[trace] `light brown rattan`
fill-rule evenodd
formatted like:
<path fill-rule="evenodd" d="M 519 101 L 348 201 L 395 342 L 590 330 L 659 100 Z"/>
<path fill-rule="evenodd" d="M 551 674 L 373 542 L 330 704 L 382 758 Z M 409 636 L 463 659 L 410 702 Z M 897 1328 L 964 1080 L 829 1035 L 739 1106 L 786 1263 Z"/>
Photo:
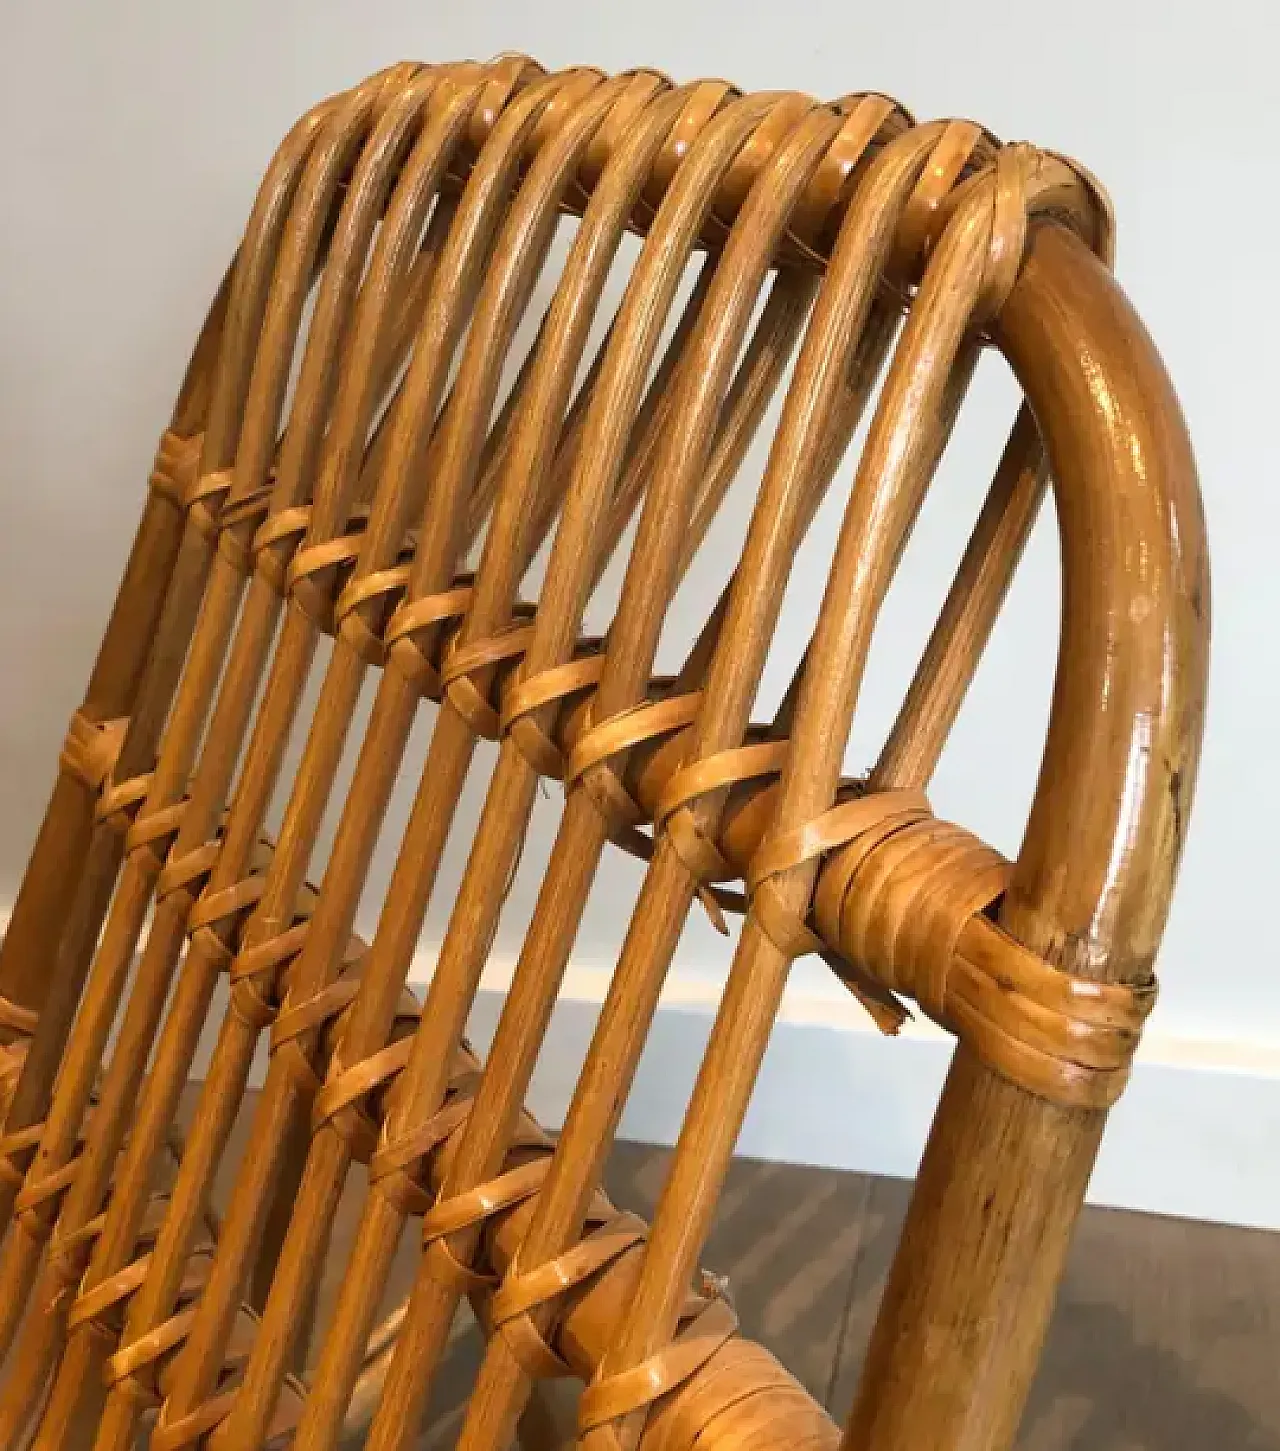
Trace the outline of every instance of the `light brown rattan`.
<path fill-rule="evenodd" d="M 125 1451 L 154 1413 L 153 1446 L 248 1451 L 284 1435 L 316 1451 L 365 1426 L 375 1451 L 400 1451 L 415 1438 L 460 1299 L 470 1297 L 488 1341 L 458 1443 L 472 1451 L 546 1437 L 540 1379 L 578 1375 L 583 1447 L 836 1446 L 840 1432 L 770 1355 L 740 1335 L 728 1299 L 697 1261 L 793 960 L 819 952 L 887 1032 L 916 1004 L 960 1040 L 844 1444 L 873 1451 L 1010 1445 L 1107 1110 L 1120 1094 L 1155 989 L 1152 974 L 1195 780 L 1207 654 L 1207 568 L 1193 465 L 1171 387 L 1110 273 L 1113 220 L 1097 183 L 1072 162 L 957 121 L 921 125 L 883 95 L 741 94 L 718 80 L 679 86 L 653 71 L 552 73 L 512 55 L 484 65 L 396 66 L 308 113 L 274 158 L 161 446 L 143 523 L 0 955 L 6 1120 L 0 1146 L 0 1445 Z M 1063 542 L 1065 619 L 1044 767 L 1016 861 L 933 815 L 926 792 L 1053 472 Z M 1027 394 L 941 615 L 881 756 L 864 779 L 842 779 L 842 759 L 877 616 L 985 345 L 1003 352 Z M 599 1178 L 684 922 L 698 901 L 718 925 L 745 911 L 724 993 L 652 1230 L 604 1198 Z M 522 1107 L 598 865 L 611 842 L 648 863 L 600 1020 L 557 1142 Z M 482 1065 L 462 1037 L 544 777 L 564 781 L 564 809 L 491 1052 Z M 675 676 L 653 675 L 671 604 L 786 380 L 741 556 Z M 751 722 L 795 555 L 869 411 L 823 600 L 790 687 L 769 723 Z M 498 743 L 433 978 L 421 1004 L 404 986 L 479 739 Z M 422 700 L 435 702 L 419 783 L 371 942 L 352 930 Z M 357 1162 L 369 1165 L 359 1232 L 309 1383 L 297 1374 L 336 1206 Z M 209 1196 L 264 1033 L 271 1056 L 221 1224 Z M 421 1218 L 422 1251 L 407 1305 L 378 1323 L 393 1254 L 411 1218 Z M 206 1031 L 215 1048 L 176 1166 L 162 1169 L 193 1058 Z M 584 637 L 584 614 L 615 555 L 626 571 L 607 635 Z M 544 543 L 550 550 L 536 601 L 519 594 Z M 330 805 L 341 815 L 326 861 L 313 860 Z M 368 720 L 351 732 L 369 673 L 377 680 Z M 288 801 L 275 839 L 265 833 L 278 788 Z"/>

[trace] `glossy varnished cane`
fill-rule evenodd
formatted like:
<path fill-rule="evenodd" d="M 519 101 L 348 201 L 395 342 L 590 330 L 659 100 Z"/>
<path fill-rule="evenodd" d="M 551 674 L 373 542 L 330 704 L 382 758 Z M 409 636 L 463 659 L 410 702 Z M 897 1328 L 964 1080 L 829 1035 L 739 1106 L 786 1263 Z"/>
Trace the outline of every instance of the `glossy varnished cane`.
<path fill-rule="evenodd" d="M 207 842 L 215 826 L 256 684 L 256 670 L 270 637 L 272 591 L 259 586 L 239 633 L 238 672 L 222 692 L 191 793 L 182 790 L 252 563 L 248 539 L 273 502 L 283 509 L 299 502 L 299 476 L 294 472 L 272 486 L 266 483 L 295 336 L 345 164 L 362 139 L 371 109 L 386 90 L 381 76 L 337 108 L 310 158 L 284 240 L 248 397 L 236 467 L 223 486 L 230 494 L 210 581 L 156 772 L 145 785 L 127 836 L 125 870 L 94 971 L 91 992 L 120 981 L 131 957 L 151 886 L 161 901 L 79 1157 L 59 1167 L 56 1156 L 83 1109 L 87 1075 L 63 1076 L 53 1101 L 50 1121 L 18 1201 L 20 1218 L 0 1264 L 5 1276 L 29 1276 L 50 1208 L 58 1211 L 40 1298 L 60 1308 L 63 1297 L 53 1286 L 76 1284 L 96 1233 L 95 1221 L 129 1117 L 190 904 L 181 889 L 207 869 Z M 38 1386 L 61 1324 L 61 1308 L 32 1321 L 19 1351 L 24 1374 L 13 1377 L 0 1400 L 0 1417 L 7 1425 L 18 1413 L 19 1387 Z M 165 1140 L 163 1130 L 135 1136 L 143 1158 L 142 1183 L 148 1182 L 150 1162 Z M 171 842 L 176 857 L 164 877 L 159 872 Z M 105 1014 L 81 1017 L 84 1027 L 110 1021 Z M 60 1205 L 49 1187 L 66 1184 Z M 329 276 L 342 272 L 339 258 Z"/>
<path fill-rule="evenodd" d="M 249 900 L 241 883 L 278 766 L 300 682 L 312 619 L 290 611 L 231 816 L 201 905 L 209 907 L 209 920 L 199 923 L 183 982 L 197 1002 L 208 993 L 210 980 L 229 958 L 221 933 L 234 930 L 239 916 L 263 887 L 262 877 L 251 877 Z M 412 261 L 422 214 L 430 205 L 450 146 L 455 140 L 475 101 L 485 93 L 485 78 L 478 74 L 475 82 L 442 108 L 446 123 L 424 137 L 406 169 L 408 199 L 383 230 L 382 262 L 365 292 L 363 337 L 371 355 L 355 390 L 357 419 L 377 403 L 376 375 L 394 364 L 397 343 L 388 349 L 389 336 L 407 340 L 416 331 L 418 305 L 413 300 L 431 280 L 435 258 L 451 216 L 451 204 L 442 201 L 422 258 Z M 333 465 L 333 444 L 351 435 L 351 416 L 330 431 L 329 456 L 315 507 L 287 517 L 279 534 L 286 543 L 307 535 L 290 568 L 290 586 L 339 566 L 360 547 L 360 535 L 329 541 L 329 531 L 346 519 L 359 453 L 346 444 L 350 464 Z M 215 1161 L 219 1130 L 206 1121 L 195 1158 L 187 1159 L 174 1191 L 174 1215 L 163 1259 L 183 1255 L 184 1223 L 193 1229 L 207 1181 L 199 1172 L 200 1163 Z M 362 190 L 385 184 L 376 180 L 395 159 L 396 141 L 427 99 L 420 87 L 386 122 L 376 158 L 370 156 Z M 168 1084 L 179 1083 L 185 1054 L 189 1060 L 193 1013 L 189 1012 L 170 1019 L 165 1074 Z M 130 1212 L 116 1213 L 112 1207 L 113 1255 L 117 1257 L 131 1249 Z M 157 1126 L 171 1109 L 173 1089 L 152 1081 L 148 1099 Z M 139 1186 L 146 1183 L 146 1150 L 140 1143 L 129 1188 L 136 1218 Z M 108 1309 L 113 1300 L 112 1287 L 105 1283 L 98 1294 Z M 374 454 L 385 455 L 385 435 L 378 439 Z M 76 1318 L 86 1318 L 94 1303 L 89 1300 Z M 378 329 L 383 313 L 389 313 L 389 329 Z"/>
<path fill-rule="evenodd" d="M 95 799 L 81 803 L 93 818 L 102 816 L 102 792 L 116 781 L 136 782 L 154 765 L 154 749 L 173 693 L 208 567 L 218 496 L 195 496 L 203 458 L 215 473 L 233 457 L 252 364 L 282 231 L 308 153 L 329 106 L 328 102 L 305 116 L 285 140 L 263 183 L 244 240 L 197 355 L 199 366 L 180 411 L 206 426 L 163 450 L 152 479 L 167 508 L 185 512 L 163 610 L 148 632 L 149 661 L 123 733 L 89 775 Z M 0 1143 L 0 1226 L 7 1230 L 15 1196 L 30 1162 L 54 1079 L 60 1065 L 123 851 L 121 822 L 103 821 L 75 849 L 56 823 L 43 828 L 35 856 L 41 859 L 49 834 L 60 884 L 77 878 L 77 851 L 88 856 L 70 924 L 66 919 L 67 902 L 36 912 L 37 886 L 21 889 L 29 903 L 15 913 L 5 940 L 6 961 L 35 964 L 34 972 L 48 987 L 48 1008 L 35 1028 L 7 1113 L 5 1138 Z M 99 1014 L 112 1012 L 119 984 L 96 988 L 79 1010 L 88 1017 L 94 997 L 105 1000 Z M 83 1041 L 100 1042 L 102 1030 L 76 1028 Z M 48 933 L 48 951 L 36 945 L 30 933 Z M 70 799 L 71 788 L 61 777 L 55 794 Z M 85 1052 L 86 1068 L 95 1064 L 98 1053 Z M 45 870 L 33 859 L 32 882 Z M 147 519 L 163 517 L 149 502 Z M 149 567 L 160 567 L 148 550 Z"/>
<path fill-rule="evenodd" d="M 656 103 L 647 123 L 637 127 L 602 176 L 596 195 L 600 203 L 589 208 L 575 254 L 566 269 L 566 283 L 573 284 L 562 293 L 559 308 L 548 320 L 544 373 L 547 387 L 563 390 L 567 376 L 563 371 L 573 358 L 564 351 L 573 334 L 564 330 L 582 304 L 575 301 L 579 273 L 585 267 L 587 280 L 609 257 L 593 259 L 594 235 L 603 226 L 605 235 L 616 235 L 640 181 L 636 169 L 651 154 L 680 113 L 695 105 L 706 106 L 706 98 L 695 94 Z M 281 1293 L 267 1309 L 268 1323 L 274 1313 L 283 1316 L 291 1303 L 296 1321 L 298 1290 L 287 1287 L 303 1282 L 308 1265 L 307 1252 L 324 1226 L 324 1212 L 316 1198 L 321 1184 L 338 1185 L 349 1153 L 342 1140 L 350 1137 L 348 1126 L 340 1122 L 325 1131 L 308 1164 L 307 1193 L 300 1201 L 282 1275 L 273 1288 Z M 723 427 L 727 453 L 711 466 L 704 494 L 705 518 L 709 518 L 728 478 L 734 473 L 743 438 L 749 437 L 777 372 L 775 357 L 785 357 L 786 308 L 774 308 L 778 321 L 761 319 L 761 364 L 744 363 L 743 388 Z M 377 1286 L 386 1273 L 385 1250 L 394 1246 L 396 1236 L 380 1234 L 376 1241 L 383 1251 L 376 1270 L 368 1252 L 359 1279 L 362 1291 L 359 1311 L 349 1305 L 341 1316 L 337 1342 L 326 1347 L 322 1379 L 325 1389 L 321 1397 L 308 1399 L 306 1435 L 314 1434 L 315 1410 L 311 1405 L 340 1406 L 354 1367 L 353 1350 L 358 1344 L 365 1315 L 376 1301 Z M 474 988 L 463 985 L 474 980 L 475 964 L 483 960 L 483 953 L 476 955 L 474 941 L 485 942 L 502 896 L 502 864 L 485 859 L 482 870 L 468 872 L 472 885 L 463 889 L 461 917 L 473 938 L 459 963 L 456 952 L 444 954 L 437 972 L 438 983 L 457 982 L 456 1001 L 465 1002 Z M 489 804 L 485 810 L 486 829 L 497 843 L 522 834 L 537 773 L 527 761 L 511 762 L 501 757 L 490 787 Z M 324 1124 L 349 1109 L 353 1093 L 370 1087 L 378 1077 L 396 1069 L 396 1050 L 375 1053 L 366 1064 L 357 1058 L 362 1040 L 343 1036 L 342 1057 L 354 1059 L 351 1068 L 336 1068 L 319 1110 Z M 589 583 L 599 566 L 583 569 L 599 544 L 563 549 L 558 538 L 554 557 L 560 563 L 551 570 L 554 598 L 543 601 L 531 630 L 526 626 L 520 633 L 536 637 L 543 627 L 538 623 L 546 609 L 560 609 L 565 589 L 577 574 Z M 498 658 L 496 651 L 505 637 L 518 644 L 508 628 L 491 637 L 495 646 L 482 645 L 483 633 L 474 644 L 466 638 L 476 619 L 470 614 L 446 670 L 446 679 L 470 661 Z M 381 927 L 373 949 L 374 961 L 404 933 L 399 925 L 405 918 L 404 894 L 397 879 L 393 884 L 384 913 L 384 923 L 396 935 L 384 934 Z M 607 523 L 602 535 L 606 553 L 620 533 L 619 526 L 636 494 L 625 469 L 612 510 L 617 522 Z M 521 457 L 530 450 L 535 459 L 544 453 L 546 444 L 540 441 L 555 412 L 544 414 L 531 406 L 530 427 L 523 431 Z M 599 659 L 590 655 L 565 666 L 566 685 L 580 677 L 584 682 L 598 671 Z M 246 1381 L 246 1393 L 253 1394 L 261 1382 L 260 1359 L 255 1349 Z M 432 1017 L 433 1031 L 450 1031 L 446 1024 L 453 1021 L 454 1008 L 449 1009 L 447 1019 L 436 1028 L 438 995 L 434 991 L 426 1009 Z M 351 1028 L 371 1021 L 370 1003 L 362 996 L 357 1002 Z M 642 446 L 640 460 L 655 456 L 657 431 L 644 425 L 642 435 L 653 434 Z M 239 1406 L 223 1434 L 229 1438 L 246 1433 Z M 262 1341 L 270 1357 L 278 1356 L 280 1333 L 276 1332 Z M 420 921 L 426 897 L 420 893 L 411 921 Z M 513 771 L 523 774 L 527 787 L 523 792 L 512 782 Z M 409 952 L 396 948 L 402 978 Z M 661 419 L 669 417 L 669 397 L 661 397 Z M 576 493 L 565 507 L 573 513 L 578 510 Z M 374 1255 L 372 1236 L 362 1236 L 362 1241 Z M 471 900 L 478 890 L 485 901 Z M 705 522 L 695 525 L 696 533 L 705 527 Z M 580 330 L 586 317 L 574 324 Z M 340 1167 L 334 1169 L 335 1154 Z"/>
<path fill-rule="evenodd" d="M 255 570 L 248 600 L 238 626 L 206 744 L 165 873 L 159 912 L 149 935 L 145 958 L 174 961 L 196 899 L 207 886 L 211 896 L 239 879 L 243 871 L 235 840 L 221 847 L 211 839 L 217 810 L 235 763 L 280 606 L 287 566 L 311 519 L 310 491 L 340 350 L 348 330 L 353 293 L 364 269 L 366 249 L 414 120 L 425 106 L 438 77 L 424 73 L 393 97 L 381 91 L 382 113 L 354 170 L 330 248 L 267 515 L 255 534 Z M 96 1304 L 100 1315 L 114 1302 L 111 1280 L 127 1260 L 151 1191 L 151 1164 L 167 1133 L 223 959 L 212 953 L 207 935 L 188 956 L 120 1165 L 109 1210 L 70 1320 L 78 1327 L 42 1425 L 41 1437 L 56 1445 L 57 1426 L 70 1426 L 70 1404 L 99 1378 L 86 1311 Z M 376 367 L 383 375 L 393 375 L 421 296 L 431 277 L 439 236 L 429 232 L 423 252 L 396 277 L 388 302 L 393 314 L 392 335 Z M 313 165 L 315 190 L 322 195 L 344 171 L 339 147 Z M 375 445 L 364 468 L 364 489 L 376 478 L 379 449 Z M 196 929 L 211 934 L 219 924 L 216 913 Z M 251 814 L 239 800 L 232 818 L 240 823 Z M 287 295 L 284 278 L 277 278 L 277 295 Z M 127 1294 L 132 1284 L 126 1279 L 118 1293 Z M 238 840 L 253 842 L 243 827 Z"/>
<path fill-rule="evenodd" d="M 172 1198 L 147 1201 L 138 1177 L 157 1149 L 130 1146 L 90 1263 L 122 1268 L 86 1284 L 72 1311 L 78 1337 L 114 1337 L 119 1305 L 130 1332 L 105 1364 L 113 1403 L 161 1395 L 158 1451 L 211 1438 L 228 1451 L 293 1434 L 315 1451 L 367 1422 L 380 1448 L 409 1444 L 458 1298 L 470 1295 L 489 1346 L 462 1434 L 471 1448 L 505 1442 L 531 1383 L 567 1372 L 586 1379 L 579 1436 L 594 1448 L 836 1448 L 840 1433 L 771 1358 L 736 1332 L 732 1308 L 696 1260 L 792 959 L 816 950 L 889 1031 L 911 1000 L 961 1040 L 847 1436 L 851 1445 L 1006 1451 L 1105 1109 L 1121 1092 L 1153 991 L 1150 975 L 1193 781 L 1205 667 L 1203 544 L 1182 424 L 1152 353 L 1111 282 L 1063 224 L 1108 258 L 1110 219 L 1097 185 L 1075 165 L 958 122 L 921 127 L 881 96 L 768 104 L 717 179 L 707 142 L 743 102 L 706 87 L 684 108 L 662 82 L 637 75 L 615 84 L 642 102 L 600 124 L 559 204 L 585 217 L 553 304 L 507 404 L 483 443 L 505 323 L 540 264 L 539 227 L 477 251 L 495 266 L 434 337 L 447 357 L 471 323 L 450 403 L 405 407 L 429 366 L 416 357 L 382 426 L 347 433 L 371 483 L 396 477 L 396 442 L 423 465 L 377 496 L 370 516 L 336 517 L 317 567 L 290 581 L 290 609 L 337 633 L 343 683 L 354 655 L 384 674 L 323 882 L 313 893 L 303 878 L 354 697 L 327 687 L 290 806 L 282 845 L 257 847 L 248 814 L 229 826 L 250 848 L 217 924 L 238 1013 L 275 1026 L 267 1096 L 235 1180 L 225 1253 L 190 1245 L 243 1083 L 236 1056 L 216 1064 Z M 923 793 L 1002 602 L 1047 479 L 1036 422 L 1046 431 L 1064 542 L 1064 643 L 1043 779 L 1017 864 L 933 813 Z M 869 777 L 841 781 L 839 761 L 876 615 L 984 344 L 1006 352 L 1029 395 L 903 708 Z M 682 924 L 695 901 L 750 910 L 652 1234 L 598 1191 L 598 1175 Z M 563 1137 L 554 1145 L 520 1107 L 597 863 L 609 840 L 651 860 Z M 691 561 L 823 272 L 741 560 L 675 681 L 647 678 L 673 587 Z M 900 308 L 906 321 L 863 451 L 816 630 L 771 725 L 748 724 L 792 556 L 874 384 Z M 538 775 L 564 776 L 569 797 L 487 1066 L 459 1037 L 502 908 Z M 401 992 L 458 792 L 440 762 L 468 761 L 477 735 L 501 742 L 484 810 L 424 1008 Z M 405 742 L 394 702 L 441 697 L 422 779 L 372 950 L 348 934 Z M 363 1220 L 311 1388 L 290 1373 L 348 1165 L 373 1153 Z M 621 312 L 568 406 L 591 303 L 590 236 L 617 239 L 628 154 L 640 189 L 626 221 L 644 236 Z M 517 215 L 581 121 L 599 75 L 544 105 L 493 218 Z M 617 618 L 603 643 L 578 639 L 583 602 L 633 500 L 646 500 Z M 485 174 L 485 151 L 447 177 L 442 249 L 418 308 L 442 307 Z M 184 1007 L 161 1032 L 166 1086 L 148 1097 L 147 1137 L 159 1143 L 211 978 L 183 972 Z M 478 577 L 458 580 L 457 504 L 408 538 L 428 478 L 490 522 Z M 409 1304 L 372 1331 L 386 1265 L 405 1218 L 421 1212 L 424 1250 Z M 644 404 L 640 395 L 694 235 L 711 255 Z M 564 508 L 537 608 L 515 604 L 527 549 L 554 520 Z M 104 1429 L 90 1396 L 46 1419 L 47 1450 Z M 646 176 L 640 154 L 664 104 L 680 111 Z M 769 268 L 779 272 L 734 382 L 731 369 Z M 68 1162 L 66 1194 L 87 1207 L 91 1156 Z M 265 1321 L 238 1308 L 255 1259 Z M 125 1405 L 104 1444 L 123 1446 L 137 1412 Z M 412 577 L 440 557 L 434 595 Z"/>
<path fill-rule="evenodd" d="M 279 1159 L 279 1124 L 297 1111 L 308 1094 L 304 1043 L 286 1035 L 282 1021 L 272 1036 L 276 1049 L 253 1134 L 264 1134 L 256 1184 L 245 1183 L 233 1204 L 218 1255 L 174 1383 L 182 1387 L 182 1365 L 216 1366 L 246 1262 Z M 539 115 L 565 84 L 593 86 L 593 78 L 585 74 L 535 87 L 500 118 L 476 168 L 447 243 L 434 320 L 430 305 L 423 329 L 429 339 L 442 323 L 454 336 L 458 278 L 474 277 L 504 198 L 503 185 Z M 456 388 L 443 425 L 436 464 L 440 486 L 432 490 L 409 577 L 409 599 L 444 605 L 446 619 L 467 593 L 451 584 L 459 553 L 467 542 L 461 531 L 468 491 L 462 474 L 449 461 L 456 421 L 474 422 Z M 384 672 L 370 725 L 371 744 L 364 754 L 363 808 L 376 816 L 382 807 L 372 804 L 389 789 L 421 691 L 422 654 L 412 650 Z M 417 352 L 388 445 L 388 487 L 394 492 L 389 507 L 402 515 L 409 505 L 403 496 L 418 449 L 417 438 L 443 380 L 448 355 L 433 343 Z M 363 553 L 353 581 L 339 601 L 339 643 L 361 669 L 377 639 L 358 610 L 377 609 L 388 594 L 404 590 L 405 574 L 371 567 Z M 210 1113 L 234 1111 L 240 1079 L 247 1066 L 245 1029 L 229 1017 L 209 1081 Z M 316 809 L 336 764 L 329 746 L 317 757 L 310 744 L 303 768 L 313 785 L 286 819 L 295 856 L 317 827 Z M 334 926 L 341 914 L 336 891 L 324 916 L 311 923 L 295 975 L 301 989 L 310 961 L 338 967 L 347 932 Z M 387 510 L 375 510 L 364 545 L 377 551 L 380 538 L 391 538 Z M 271 945 L 258 965 L 242 951 L 240 962 L 255 975 L 273 966 Z M 343 717 L 337 714 L 327 728 L 330 739 Z M 316 981 L 311 995 L 326 993 L 325 983 Z M 271 920 L 269 913 L 260 917 L 260 934 Z M 299 998 L 290 996 L 285 1010 L 295 1007 Z M 335 1013 L 344 1004 L 328 997 Z M 346 888 L 352 912 L 356 894 Z M 325 688 L 336 679 L 331 665 Z"/>

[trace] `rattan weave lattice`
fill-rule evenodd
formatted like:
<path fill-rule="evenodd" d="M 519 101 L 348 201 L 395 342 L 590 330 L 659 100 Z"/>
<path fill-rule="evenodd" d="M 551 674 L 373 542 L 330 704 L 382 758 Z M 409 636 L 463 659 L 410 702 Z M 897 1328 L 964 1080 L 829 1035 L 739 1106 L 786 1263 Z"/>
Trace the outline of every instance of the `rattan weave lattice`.
<path fill-rule="evenodd" d="M 331 1448 L 357 1432 L 377 1451 L 412 1444 L 460 1301 L 471 1299 L 487 1348 L 457 1443 L 469 1451 L 553 1444 L 542 1379 L 579 1377 L 577 1440 L 586 1448 L 836 1447 L 842 1433 L 770 1355 L 748 1339 L 699 1255 L 793 960 L 818 952 L 888 1033 L 916 1006 L 960 1040 L 843 1445 L 863 1451 L 1010 1446 L 1107 1109 L 1120 1095 L 1154 992 L 1153 970 L 1194 787 L 1207 658 L 1207 567 L 1194 468 L 1172 388 L 1111 274 L 1113 220 L 1101 187 L 1075 163 L 960 120 L 921 124 L 884 95 L 743 94 L 719 80 L 680 85 L 655 72 L 546 71 L 524 56 L 486 64 L 396 65 L 299 120 L 272 160 L 160 445 L 138 535 L 0 954 L 0 1228 L 0 1448 L 124 1450 L 147 1431 L 155 1451 Z M 1016 861 L 934 815 L 926 792 L 1051 479 L 1063 548 L 1064 620 L 1043 768 Z M 865 777 L 843 778 L 842 762 L 878 615 L 984 348 L 1002 353 L 1026 394 L 943 609 L 884 748 Z M 600 1174 L 686 919 L 698 910 L 736 938 L 721 1004 L 652 1229 L 604 1197 Z M 601 858 L 615 845 L 645 863 L 563 1133 L 554 1142 L 523 1109 L 526 1093 Z M 463 1037 L 543 781 L 563 782 L 554 843 L 487 1061 Z M 752 721 L 798 550 L 833 490 L 845 510 L 821 600 L 777 711 Z M 420 1002 L 406 981 L 468 776 L 484 790 L 430 984 Z M 397 781 L 417 789 L 368 942 L 353 933 Z M 333 1315 L 312 1323 L 335 1210 L 343 1193 L 361 1195 L 361 1222 Z M 421 1242 L 411 1297 L 387 1319 L 381 1300 L 407 1224 Z M 715 608 L 690 632 L 671 606 L 687 573 L 724 581 Z M 210 1195 L 241 1108 L 251 1119 L 222 1219 Z M 736 559 L 705 543 L 729 497 L 750 523 Z M 213 1053 L 185 1134 L 174 1123 L 202 1037 Z M 661 642 L 689 640 L 675 674 L 655 674 Z M 246 1109 L 254 1049 L 267 1040 L 266 1082 Z"/>

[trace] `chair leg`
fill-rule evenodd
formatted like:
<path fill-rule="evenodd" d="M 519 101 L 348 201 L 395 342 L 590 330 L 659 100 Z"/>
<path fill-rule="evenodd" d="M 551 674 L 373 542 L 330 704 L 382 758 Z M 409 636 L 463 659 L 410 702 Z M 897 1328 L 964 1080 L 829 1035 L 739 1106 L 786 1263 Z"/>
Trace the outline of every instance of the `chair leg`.
<path fill-rule="evenodd" d="M 937 1451 L 1002 1451 L 1012 1445 L 1046 1332 L 1076 1218 L 1081 1208 L 1106 1116 L 1103 1112 L 1063 1108 L 1033 1097 L 987 1068 L 964 1046 L 958 1048 L 940 1103 L 886 1289 L 843 1445 L 849 1451 L 898 1451 L 922 1445 Z"/>
<path fill-rule="evenodd" d="M 180 490 L 191 481 L 184 476 L 175 479 L 176 495 L 152 488 L 145 505 L 80 710 L 89 720 L 104 721 L 133 716 L 148 685 L 153 696 L 154 734 L 158 736 L 176 677 L 148 669 L 163 616 L 182 613 L 183 605 L 170 600 L 187 521 Z M 60 769 L 0 947 L 0 997 L 38 1013 L 51 994 L 50 970 L 83 875 L 91 848 L 98 791 L 64 765 Z M 198 438 L 205 425 L 236 269 L 233 261 L 215 295 L 187 369 L 157 466 L 162 472 L 175 468 L 173 457 L 163 463 L 166 446 Z M 149 769 L 152 741 L 137 740 L 138 769 Z M 202 588 L 187 585 L 193 612 Z M 111 872 L 104 892 L 109 896 Z"/>
<path fill-rule="evenodd" d="M 153 494 L 148 502 L 83 709 L 96 720 L 133 716 L 141 705 L 150 718 L 126 746 L 141 771 L 147 769 L 183 659 L 168 637 L 188 634 L 203 588 L 203 576 L 193 570 L 181 581 L 174 581 L 184 520 L 170 502 Z M 52 968 L 87 867 L 97 855 L 91 851 L 93 839 L 107 828 L 94 828 L 99 789 L 62 763 L 0 949 L 0 996 L 38 1014 L 47 1000 Z"/>

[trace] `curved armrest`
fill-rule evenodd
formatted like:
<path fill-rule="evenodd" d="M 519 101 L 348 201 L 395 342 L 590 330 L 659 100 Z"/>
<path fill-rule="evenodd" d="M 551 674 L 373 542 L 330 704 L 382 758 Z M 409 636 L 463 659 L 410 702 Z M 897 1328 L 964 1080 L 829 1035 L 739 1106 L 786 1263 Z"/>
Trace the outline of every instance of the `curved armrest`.
<path fill-rule="evenodd" d="M 1035 799 L 1001 922 L 1026 945 L 1071 971 L 1116 980 L 1136 980 L 1149 972 L 1163 930 L 1193 794 L 1202 732 L 1208 659 L 1209 591 L 1206 540 L 1194 461 L 1178 401 L 1153 342 L 1112 276 L 1073 234 L 1051 223 L 1036 229 L 1017 285 L 998 321 L 996 337 L 1033 405 L 1050 457 L 1063 549 L 1063 629 L 1049 733 Z"/>

